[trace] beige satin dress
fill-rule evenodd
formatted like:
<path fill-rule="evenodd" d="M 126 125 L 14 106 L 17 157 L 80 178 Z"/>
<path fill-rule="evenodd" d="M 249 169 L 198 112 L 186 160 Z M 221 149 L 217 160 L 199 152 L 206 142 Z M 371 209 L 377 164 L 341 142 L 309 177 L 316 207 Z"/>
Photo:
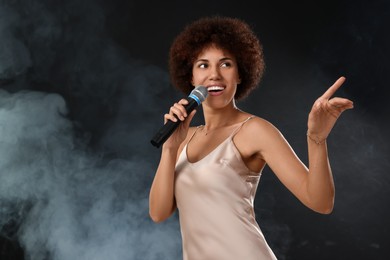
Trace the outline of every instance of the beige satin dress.
<path fill-rule="evenodd" d="M 190 163 L 187 158 L 187 143 L 179 157 L 176 167 L 175 186 L 175 195 L 179 216 L 182 239 L 183 260 L 262 260 L 277 259 L 268 245 L 256 220 L 253 205 L 255 196 L 261 173 L 256 173 L 249 170 L 244 163 L 233 141 L 233 137 L 251 117 L 243 122 L 239 123 L 231 135 L 205 157 L 194 163 Z"/>

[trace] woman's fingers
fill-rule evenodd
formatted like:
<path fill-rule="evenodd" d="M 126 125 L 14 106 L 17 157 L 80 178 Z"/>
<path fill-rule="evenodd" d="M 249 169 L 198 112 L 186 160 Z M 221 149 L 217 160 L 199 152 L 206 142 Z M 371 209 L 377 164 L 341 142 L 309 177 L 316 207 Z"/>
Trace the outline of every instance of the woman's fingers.
<path fill-rule="evenodd" d="M 332 114 L 336 113 L 338 115 L 335 117 L 339 117 L 341 113 L 348 109 L 352 109 L 353 107 L 353 102 L 347 99 L 343 98 L 336 97 L 327 101 L 327 110 Z"/>
<path fill-rule="evenodd" d="M 344 77 L 340 77 L 324 94 L 317 99 L 313 105 L 312 109 L 309 114 L 308 124 L 308 128 L 310 132 L 322 137 L 326 138 L 329 134 L 331 130 L 341 114 L 346 110 L 353 108 L 353 102 L 349 99 L 338 97 L 332 97 L 338 88 L 344 83 L 345 79 Z"/>
<path fill-rule="evenodd" d="M 341 113 L 347 109 L 349 109 L 353 108 L 353 102 L 350 100 L 345 98 L 335 97 L 331 98 L 335 93 L 345 81 L 345 77 L 340 77 L 340 78 L 336 80 L 334 84 L 330 87 L 325 92 L 318 100 L 320 100 L 319 105 L 321 106 L 332 115 L 336 117 L 337 118 Z"/>
<path fill-rule="evenodd" d="M 188 103 L 188 100 L 184 99 L 183 99 L 176 103 L 172 106 L 171 107 L 169 113 L 164 115 L 164 117 L 165 121 L 170 120 L 174 122 L 176 122 L 179 120 L 184 121 L 187 116 L 187 113 L 185 107 Z"/>
<path fill-rule="evenodd" d="M 188 116 L 184 122 L 185 123 L 188 128 L 190 124 L 190 123 L 196 112 L 196 110 L 193 110 Z"/>
<path fill-rule="evenodd" d="M 345 98 L 335 97 L 333 98 L 328 100 L 328 104 L 332 107 L 338 109 L 342 108 L 343 109 L 349 109 L 353 108 L 353 102 L 350 100 Z"/>
<path fill-rule="evenodd" d="M 337 90 L 345 81 L 346 80 L 343 76 L 341 77 L 335 81 L 335 82 L 332 86 L 328 88 L 322 96 L 322 98 L 329 99 L 332 97 Z"/>

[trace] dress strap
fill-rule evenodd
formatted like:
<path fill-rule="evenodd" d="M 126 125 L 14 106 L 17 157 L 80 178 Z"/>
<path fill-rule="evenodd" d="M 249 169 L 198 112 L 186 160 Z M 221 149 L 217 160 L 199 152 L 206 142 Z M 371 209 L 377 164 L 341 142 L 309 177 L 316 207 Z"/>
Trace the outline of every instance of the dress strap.
<path fill-rule="evenodd" d="M 242 127 L 246 122 L 255 117 L 256 116 L 252 115 L 250 116 L 245 120 L 235 129 L 231 135 L 232 138 Z"/>
<path fill-rule="evenodd" d="M 186 144 L 187 146 L 188 144 L 192 139 L 196 133 L 199 129 L 200 128 L 204 126 L 202 125 L 198 125 L 200 126 L 196 126 L 196 127 L 195 131 L 194 131 L 189 139 Z"/>

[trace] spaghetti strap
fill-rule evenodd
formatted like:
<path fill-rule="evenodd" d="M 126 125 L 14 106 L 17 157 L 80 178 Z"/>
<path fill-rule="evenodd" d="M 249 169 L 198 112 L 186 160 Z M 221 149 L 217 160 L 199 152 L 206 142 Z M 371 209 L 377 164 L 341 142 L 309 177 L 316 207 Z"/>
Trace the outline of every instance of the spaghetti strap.
<path fill-rule="evenodd" d="M 187 146 L 188 144 L 192 139 L 196 133 L 199 129 L 199 128 L 203 126 L 204 125 L 198 125 L 200 126 L 196 126 L 196 127 L 195 131 L 194 131 L 189 139 L 186 144 Z"/>
<path fill-rule="evenodd" d="M 230 138 L 234 138 L 233 137 L 241 128 L 246 122 L 255 117 L 256 116 L 252 115 L 250 116 L 242 122 L 237 124 L 239 124 L 239 126 L 238 127 L 234 129 L 232 133 L 225 139 L 225 141 Z M 196 128 L 194 132 L 193 132 L 191 136 L 188 140 L 185 146 L 185 149 L 187 149 L 186 147 L 191 141 L 199 129 L 204 127 L 204 125 L 198 125 L 200 126 L 196 126 Z M 219 146 L 218 144 L 217 148 Z M 220 144 L 221 145 L 223 142 Z"/>
<path fill-rule="evenodd" d="M 256 116 L 252 115 L 250 116 L 245 120 L 232 132 L 231 137 L 233 137 L 242 127 L 246 122 L 255 117 Z"/>

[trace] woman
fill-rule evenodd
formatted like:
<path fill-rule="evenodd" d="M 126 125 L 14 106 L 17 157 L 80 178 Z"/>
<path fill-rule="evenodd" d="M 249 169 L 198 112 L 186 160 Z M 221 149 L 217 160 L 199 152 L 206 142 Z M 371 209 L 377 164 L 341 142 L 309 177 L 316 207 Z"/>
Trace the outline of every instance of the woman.
<path fill-rule="evenodd" d="M 239 19 L 215 16 L 200 19 L 187 26 L 176 38 L 171 47 L 169 60 L 171 77 L 174 85 L 187 94 L 196 86 L 202 85 L 208 88 L 208 96 L 202 104 L 205 124 L 197 127 L 189 127 L 195 111 L 187 115 L 185 107 L 188 103 L 187 99 L 182 99 L 173 105 L 164 117 L 165 121 L 170 120 L 183 122 L 163 145 L 161 157 L 150 191 L 150 215 L 154 222 L 165 221 L 177 208 L 179 213 L 183 250 L 183 258 L 187 260 L 196 259 L 240 260 L 277 259 L 269 247 L 256 221 L 253 206 L 253 202 L 261 173 L 267 163 L 282 183 L 306 206 L 319 213 L 328 214 L 332 211 L 334 202 L 334 184 L 327 151 L 326 140 L 337 119 L 344 110 L 353 108 L 353 104 L 350 100 L 332 96 L 344 81 L 344 77 L 339 78 L 323 95 L 316 100 L 309 114 L 307 136 L 309 167 L 305 166 L 297 156 L 277 128 L 267 121 L 242 110 L 236 106 L 235 101 L 246 97 L 259 83 L 264 71 L 262 47 L 257 37 L 248 25 Z"/>

